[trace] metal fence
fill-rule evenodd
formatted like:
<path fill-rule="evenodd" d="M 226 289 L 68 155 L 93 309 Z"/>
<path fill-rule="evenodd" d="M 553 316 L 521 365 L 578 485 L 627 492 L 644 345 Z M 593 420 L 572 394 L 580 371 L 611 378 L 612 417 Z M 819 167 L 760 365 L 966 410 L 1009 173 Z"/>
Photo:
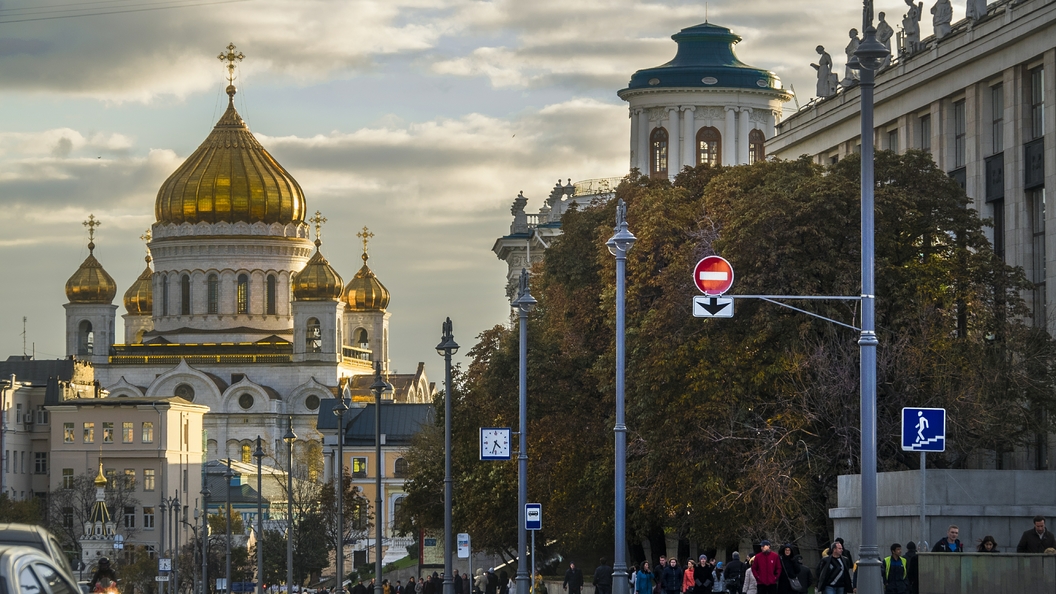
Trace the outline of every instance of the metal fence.
<path fill-rule="evenodd" d="M 1047 593 L 1056 593 L 1056 555 L 1045 554 L 985 553 L 920 553 L 919 558 L 919 594 L 945 594 L 950 593 L 973 594 L 991 594 L 996 592 Z"/>

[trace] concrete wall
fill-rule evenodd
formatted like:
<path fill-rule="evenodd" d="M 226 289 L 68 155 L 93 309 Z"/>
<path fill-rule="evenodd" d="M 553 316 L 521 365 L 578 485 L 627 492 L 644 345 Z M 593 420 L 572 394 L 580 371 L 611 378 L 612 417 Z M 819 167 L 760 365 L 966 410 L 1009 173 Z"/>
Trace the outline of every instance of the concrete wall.
<path fill-rule="evenodd" d="M 1056 592 L 1056 555 L 985 554 L 981 553 L 958 555 L 936 553 L 920 555 L 919 594 L 942 594 L 955 592 L 965 594 L 988 594 L 996 592 Z"/>
<path fill-rule="evenodd" d="M 928 469 L 926 480 L 926 527 L 923 538 L 931 545 L 943 537 L 949 524 L 959 525 L 961 542 L 971 550 L 986 535 L 993 535 L 1001 552 L 1013 551 L 1024 531 L 1032 528 L 1032 517 L 1039 514 L 1050 518 L 1049 526 L 1056 525 L 1056 502 L 1051 495 L 1056 492 L 1056 472 L 1016 470 L 954 470 Z M 879 549 L 885 556 L 891 543 L 922 540 L 919 518 L 920 508 L 920 471 L 878 473 L 878 517 L 877 532 Z M 860 519 L 861 491 L 860 475 L 845 475 L 838 478 L 838 507 L 829 510 L 836 536 L 842 536 L 855 554 L 861 543 Z"/>

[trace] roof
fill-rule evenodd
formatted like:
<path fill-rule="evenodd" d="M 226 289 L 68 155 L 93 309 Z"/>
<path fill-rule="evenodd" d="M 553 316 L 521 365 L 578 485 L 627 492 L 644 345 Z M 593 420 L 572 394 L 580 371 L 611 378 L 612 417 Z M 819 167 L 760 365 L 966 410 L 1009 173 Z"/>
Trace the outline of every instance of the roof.
<path fill-rule="evenodd" d="M 0 379 L 8 379 L 11 374 L 16 375 L 16 381 L 29 383 L 33 385 L 45 386 L 50 378 L 54 378 L 64 381 L 72 381 L 75 371 L 75 365 L 90 365 L 90 363 L 69 358 L 39 360 L 27 358 L 20 356 L 11 356 L 5 361 L 0 362 Z"/>
<path fill-rule="evenodd" d="M 111 407 L 126 406 L 151 405 L 161 403 L 167 403 L 171 405 L 181 405 L 208 410 L 207 406 L 194 404 L 182 398 L 174 396 L 168 397 L 137 397 L 115 396 L 116 397 L 96 398 L 81 398 L 64 400 L 57 405 L 64 406 L 113 406 Z"/>
<path fill-rule="evenodd" d="M 627 87 L 618 94 L 631 90 L 657 88 L 698 88 L 702 89 L 721 88 L 749 89 L 779 92 L 791 98 L 791 93 L 782 87 L 779 77 L 772 72 L 745 64 L 736 57 L 732 46 L 742 39 L 728 28 L 706 23 L 683 29 L 671 37 L 678 45 L 676 56 L 670 61 L 662 65 L 637 71 L 633 74 Z"/>
<path fill-rule="evenodd" d="M 229 485 L 230 499 L 232 506 L 251 504 L 256 507 L 258 499 L 258 492 L 248 484 Z M 222 474 L 207 474 L 206 484 L 210 493 L 209 500 L 213 506 L 224 505 L 227 499 L 224 491 L 227 480 Z M 266 497 L 261 497 L 263 508 L 270 508 L 270 500 Z"/>
<path fill-rule="evenodd" d="M 434 422 L 434 409 L 432 404 L 398 403 L 383 401 L 381 411 L 381 432 L 386 435 L 386 445 L 409 445 L 412 439 L 423 427 Z M 373 445 L 375 441 L 375 404 L 352 403 L 352 407 L 344 414 L 345 428 L 345 445 Z M 327 429 L 334 431 L 337 426 L 336 417 L 332 412 L 336 399 L 321 400 L 317 421 L 317 429 L 322 432 Z"/>

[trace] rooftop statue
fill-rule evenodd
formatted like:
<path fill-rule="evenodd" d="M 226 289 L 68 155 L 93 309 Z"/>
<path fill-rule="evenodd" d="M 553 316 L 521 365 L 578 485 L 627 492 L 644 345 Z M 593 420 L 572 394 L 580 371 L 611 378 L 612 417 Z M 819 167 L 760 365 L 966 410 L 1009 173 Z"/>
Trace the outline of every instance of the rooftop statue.
<path fill-rule="evenodd" d="M 886 16 L 884 12 L 879 12 L 879 22 L 876 29 L 876 37 L 879 43 L 885 46 L 888 51 L 888 55 L 881 64 L 880 69 L 884 68 L 890 64 L 892 54 L 891 51 L 891 39 L 894 34 L 894 29 L 886 22 Z"/>
<path fill-rule="evenodd" d="M 842 82 L 843 86 L 848 87 L 853 85 L 858 78 L 852 68 L 854 55 L 860 44 L 857 29 L 852 28 L 849 32 L 850 41 L 845 49 L 846 57 L 845 76 Z"/>
<path fill-rule="evenodd" d="M 827 98 L 835 95 L 837 86 L 837 75 L 832 72 L 832 61 L 831 57 L 825 50 L 823 46 L 820 45 L 816 47 L 816 51 L 820 56 L 818 64 L 810 64 L 817 72 L 817 78 L 816 95 L 821 98 Z"/>
<path fill-rule="evenodd" d="M 966 12 L 966 16 L 974 22 L 978 21 L 985 17 L 987 13 L 987 4 L 986 0 L 967 0 Z"/>
<path fill-rule="evenodd" d="M 952 29 L 951 26 L 953 15 L 953 8 L 950 0 L 937 0 L 936 4 L 930 10 L 933 15 L 933 26 L 936 39 L 940 40 L 949 35 Z M 970 6 L 972 0 L 968 0 Z"/>
<path fill-rule="evenodd" d="M 912 55 L 921 49 L 920 38 L 920 21 L 922 17 L 923 3 L 914 4 L 913 0 L 904 0 L 910 10 L 904 16 L 902 21 L 903 29 L 903 40 L 904 44 L 903 49 L 908 55 Z"/>

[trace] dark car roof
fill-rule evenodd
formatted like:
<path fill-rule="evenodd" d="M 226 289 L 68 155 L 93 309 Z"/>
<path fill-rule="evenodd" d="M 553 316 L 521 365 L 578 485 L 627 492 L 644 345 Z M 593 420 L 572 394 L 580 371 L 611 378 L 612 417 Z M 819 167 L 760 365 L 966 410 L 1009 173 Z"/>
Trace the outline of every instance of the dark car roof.
<path fill-rule="evenodd" d="M 46 553 L 50 552 L 46 549 L 45 536 L 41 531 L 39 526 L 26 524 L 6 523 L 0 523 L 0 544 L 9 545 L 15 545 L 32 546 Z"/>

